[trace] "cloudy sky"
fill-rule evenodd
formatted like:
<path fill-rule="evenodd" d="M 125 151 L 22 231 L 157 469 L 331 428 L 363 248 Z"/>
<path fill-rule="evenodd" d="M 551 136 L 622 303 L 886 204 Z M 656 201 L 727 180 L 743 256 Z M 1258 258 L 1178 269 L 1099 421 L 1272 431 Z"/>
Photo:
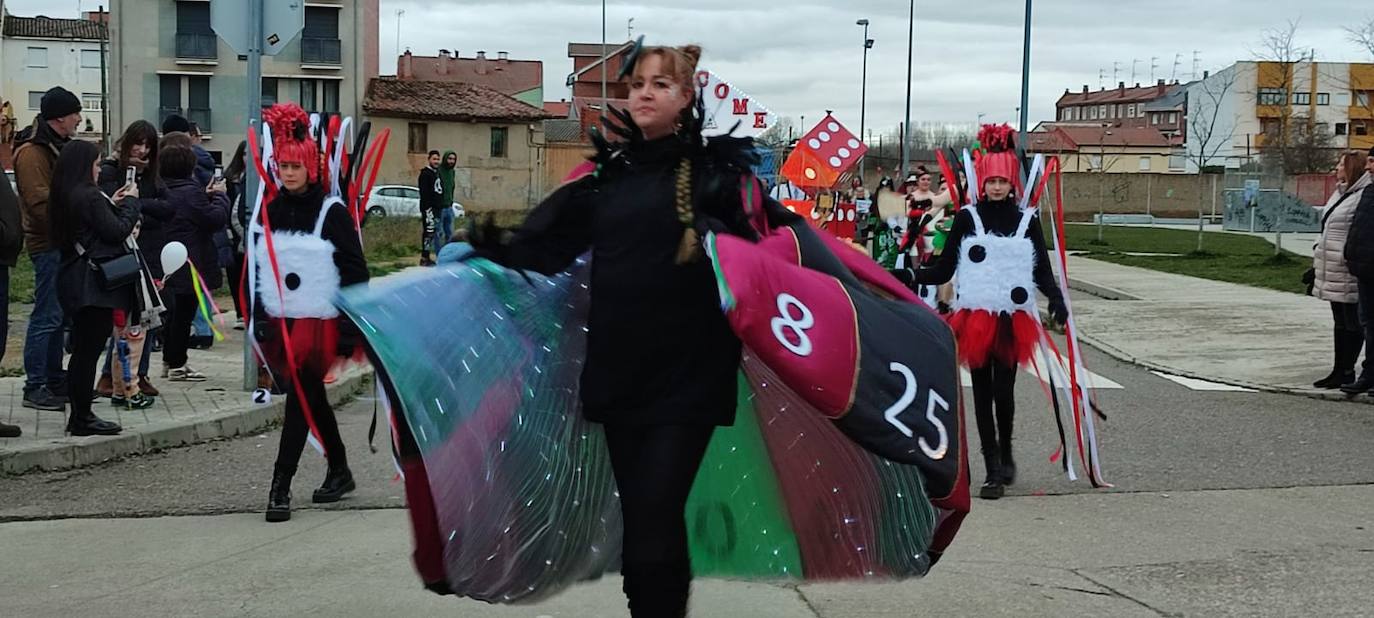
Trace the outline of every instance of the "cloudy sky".
<path fill-rule="evenodd" d="M 698 43 L 706 49 L 702 63 L 780 114 L 818 119 L 827 108 L 856 130 L 859 119 L 863 28 L 854 24 L 860 17 L 871 20 L 869 36 L 877 41 L 868 58 L 868 128 L 894 128 L 904 114 L 907 55 L 907 2 L 900 0 L 780 0 L 772 2 L 729 0 L 612 0 L 607 7 L 607 36 L 610 41 L 626 41 L 627 20 L 652 43 Z M 1299 20 L 1298 44 L 1315 49 L 1319 60 L 1366 61 L 1370 53 L 1348 41 L 1342 27 L 1374 16 L 1374 5 L 1361 14 L 1358 4 L 1328 0 L 1158 0 L 1154 2 L 1106 0 L 1042 0 L 1035 4 L 1032 47 L 1031 121 L 1053 117 L 1054 101 L 1064 90 L 1132 80 L 1132 60 L 1136 59 L 1134 82 L 1150 82 L 1152 57 L 1155 77 L 1189 79 L 1198 51 L 1199 71 L 1219 68 L 1237 60 L 1252 59 L 1263 31 Z M 983 113 L 985 120 L 1013 120 L 1019 97 L 1023 2 L 1019 0 L 917 0 L 912 115 L 914 121 L 974 122 Z M 469 58 L 476 50 L 509 51 L 512 58 L 544 60 L 547 100 L 568 96 L 563 81 L 572 68 L 565 49 L 568 41 L 600 42 L 602 5 L 597 0 L 382 0 L 379 26 L 382 73 L 395 73 L 397 10 L 406 11 L 400 19 L 400 49 L 433 56 L 439 48 L 456 49 Z M 60 16 L 56 6 L 95 8 L 95 0 L 5 0 L 11 14 Z"/>

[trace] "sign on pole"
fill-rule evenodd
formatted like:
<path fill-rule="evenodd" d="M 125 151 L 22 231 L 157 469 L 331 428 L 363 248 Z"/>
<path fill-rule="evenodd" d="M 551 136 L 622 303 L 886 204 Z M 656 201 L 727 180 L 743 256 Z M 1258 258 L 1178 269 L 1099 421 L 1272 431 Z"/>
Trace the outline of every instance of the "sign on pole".
<path fill-rule="evenodd" d="M 274 0 L 263 3 L 261 53 L 268 56 L 275 55 L 300 34 L 304 25 L 305 0 Z M 251 3 L 240 0 L 211 0 L 211 27 L 222 39 L 240 55 L 248 55 L 251 48 L 249 27 Z"/>

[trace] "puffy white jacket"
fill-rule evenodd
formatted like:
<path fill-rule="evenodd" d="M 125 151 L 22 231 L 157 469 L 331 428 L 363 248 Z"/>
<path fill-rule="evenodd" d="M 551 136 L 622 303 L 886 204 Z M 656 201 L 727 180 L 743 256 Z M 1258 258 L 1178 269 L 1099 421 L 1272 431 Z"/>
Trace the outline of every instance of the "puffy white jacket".
<path fill-rule="evenodd" d="M 1325 223 L 1319 240 L 1314 248 L 1313 260 L 1315 275 L 1313 294 L 1320 299 L 1332 302 L 1358 303 L 1358 283 L 1356 278 L 1349 270 L 1343 255 L 1344 248 L 1354 216 L 1363 189 L 1371 184 L 1371 175 L 1367 173 L 1346 190 L 1337 189 L 1331 196 L 1322 212 Z"/>

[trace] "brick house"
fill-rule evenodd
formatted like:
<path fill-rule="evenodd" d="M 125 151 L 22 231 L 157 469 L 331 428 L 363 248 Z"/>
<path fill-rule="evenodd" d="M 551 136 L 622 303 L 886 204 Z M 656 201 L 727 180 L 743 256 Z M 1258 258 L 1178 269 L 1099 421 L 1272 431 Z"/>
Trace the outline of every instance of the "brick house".
<path fill-rule="evenodd" d="M 602 91 L 602 66 L 605 66 L 607 104 L 624 110 L 628 107 L 629 85 L 616 79 L 623 65 L 625 57 L 634 47 L 633 41 L 607 45 L 604 60 L 602 54 L 602 44 L 569 43 L 568 54 L 573 62 L 573 72 L 567 76 L 566 85 L 572 89 L 572 96 L 570 117 L 580 121 L 582 139 L 587 142 L 586 131 L 601 117 Z"/>
<path fill-rule="evenodd" d="M 1127 88 L 1125 82 L 1119 82 L 1117 89 L 1090 91 L 1085 84 L 1080 92 L 1070 92 L 1067 88 L 1056 104 L 1056 119 L 1058 123 L 1081 123 L 1096 125 L 1106 122 L 1118 127 L 1135 128 L 1153 128 L 1166 134 L 1186 134 L 1185 101 L 1177 99 L 1185 93 L 1188 85 L 1176 83 L 1166 84 L 1165 80 L 1161 79 L 1153 86 Z M 1167 108 L 1161 109 L 1159 105 L 1161 101 L 1171 102 Z"/>
<path fill-rule="evenodd" d="M 477 51 L 473 58 L 464 58 L 456 51 L 441 49 L 437 56 L 415 56 L 409 49 L 398 58 L 397 79 L 404 80 L 466 83 L 485 86 L 533 106 L 544 105 L 543 88 L 543 71 L 542 60 L 511 60 L 507 51 L 499 51 L 496 58 L 489 59 L 485 51 Z"/>

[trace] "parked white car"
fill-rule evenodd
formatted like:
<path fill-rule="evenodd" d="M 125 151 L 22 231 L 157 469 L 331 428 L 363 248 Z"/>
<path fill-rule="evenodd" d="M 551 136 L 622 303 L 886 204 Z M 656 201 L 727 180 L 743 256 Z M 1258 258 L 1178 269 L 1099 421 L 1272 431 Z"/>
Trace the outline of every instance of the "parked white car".
<path fill-rule="evenodd" d="M 373 188 L 369 196 L 367 215 L 371 217 L 419 217 L 420 193 L 416 187 L 403 185 L 380 185 Z M 454 201 L 451 206 L 454 211 L 455 219 L 465 216 L 464 206 Z"/>

